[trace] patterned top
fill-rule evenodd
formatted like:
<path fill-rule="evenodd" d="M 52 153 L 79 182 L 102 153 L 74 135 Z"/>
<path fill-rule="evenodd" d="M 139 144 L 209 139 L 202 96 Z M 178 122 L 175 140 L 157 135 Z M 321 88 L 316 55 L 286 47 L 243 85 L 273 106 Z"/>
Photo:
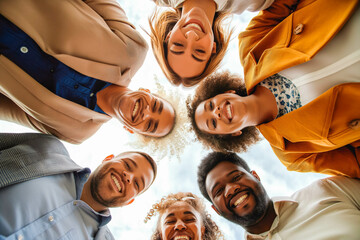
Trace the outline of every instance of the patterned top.
<path fill-rule="evenodd" d="M 280 117 L 288 113 L 301 107 L 302 105 L 300 99 L 300 94 L 296 86 L 292 82 L 292 81 L 278 74 L 275 74 L 259 83 L 259 85 L 268 88 L 272 92 L 276 100 L 277 105 L 278 109 L 278 114 L 276 118 Z"/>

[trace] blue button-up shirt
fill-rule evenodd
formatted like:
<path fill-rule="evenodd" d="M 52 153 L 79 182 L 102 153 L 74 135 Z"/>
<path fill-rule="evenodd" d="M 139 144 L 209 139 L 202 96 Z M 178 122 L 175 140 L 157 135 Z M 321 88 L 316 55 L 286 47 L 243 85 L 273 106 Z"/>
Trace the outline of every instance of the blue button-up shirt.
<path fill-rule="evenodd" d="M 110 83 L 86 76 L 72 69 L 53 57 L 43 52 L 37 44 L 24 32 L 1 15 L 0 16 L 0 54 L 4 55 L 22 69 L 39 83 L 55 94 L 61 97 L 95 111 L 105 114 L 97 105 L 96 93 L 110 85 Z"/>
<path fill-rule="evenodd" d="M 109 231 L 98 231 L 112 219 L 109 210 L 99 213 L 95 211 L 87 204 L 80 199 L 81 194 L 84 184 L 89 176 L 90 170 L 86 168 L 78 172 L 72 172 L 37 178 L 0 189 L 0 239 L 12 240 L 27 239 L 94 239 L 114 239 Z M 101 232 L 102 236 L 96 236 Z"/>

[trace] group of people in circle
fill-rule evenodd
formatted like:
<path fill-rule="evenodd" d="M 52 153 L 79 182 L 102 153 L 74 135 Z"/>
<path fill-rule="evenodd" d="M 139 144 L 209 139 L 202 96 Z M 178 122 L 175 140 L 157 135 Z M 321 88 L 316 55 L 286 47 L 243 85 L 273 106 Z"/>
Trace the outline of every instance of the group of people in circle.
<path fill-rule="evenodd" d="M 155 57 L 165 76 L 173 86 L 196 87 L 193 94 L 186 102 L 189 121 L 198 141 L 214 151 L 203 158 L 198 168 L 198 185 L 201 192 L 219 215 L 245 228 L 245 239 L 357 239 L 360 235 L 358 224 L 360 220 L 360 109 L 359 32 L 360 14 L 358 1 L 307 0 L 153 0 L 157 8 L 149 18 L 151 46 Z M 114 239 L 106 225 L 111 219 L 109 207 L 122 207 L 132 203 L 135 198 L 149 188 L 157 175 L 156 161 L 144 152 L 127 152 L 106 157 L 94 172 L 79 166 L 72 160 L 60 140 L 79 145 L 94 134 L 101 126 L 112 118 L 118 119 L 129 132 L 156 138 L 165 138 L 176 126 L 176 111 L 169 101 L 146 89 L 132 90 L 128 88 L 131 79 L 143 63 L 148 47 L 146 41 L 127 18 L 125 12 L 116 0 L 27 0 L 0 0 L 0 119 L 24 125 L 42 133 L 0 133 L 0 239 Z M 202 199 L 192 193 L 180 192 L 170 194 L 154 204 L 145 221 L 158 214 L 158 220 L 151 240 L 215 240 L 223 238 L 221 230 L 211 218 Z M 322 179 L 286 198 L 269 198 L 259 177 L 237 153 L 245 152 L 249 146 L 260 140 L 260 133 L 268 142 L 276 155 L 289 171 L 316 172 L 335 176 Z M 218 71 L 233 32 L 225 23 L 228 17 L 246 11 L 260 12 L 238 36 L 240 61 L 244 70 L 244 79 L 233 73 Z M 27 199 L 18 197 L 25 192 Z"/>

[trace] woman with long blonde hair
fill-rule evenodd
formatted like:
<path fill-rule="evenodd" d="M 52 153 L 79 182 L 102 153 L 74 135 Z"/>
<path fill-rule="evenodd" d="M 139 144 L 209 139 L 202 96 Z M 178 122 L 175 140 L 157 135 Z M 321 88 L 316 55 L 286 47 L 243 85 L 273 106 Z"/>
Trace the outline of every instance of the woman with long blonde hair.
<path fill-rule="evenodd" d="M 164 11 L 156 10 L 149 20 L 151 31 L 151 43 L 154 54 L 162 70 L 167 78 L 172 84 L 177 86 L 181 84 L 187 87 L 195 85 L 218 68 L 220 63 L 224 56 L 230 39 L 231 34 L 231 30 L 225 30 L 223 20 L 231 13 L 239 14 L 246 10 L 253 11 L 257 11 L 265 9 L 271 5 L 274 0 L 171 0 L 154 0 L 158 6 L 165 6 L 170 8 Z"/>

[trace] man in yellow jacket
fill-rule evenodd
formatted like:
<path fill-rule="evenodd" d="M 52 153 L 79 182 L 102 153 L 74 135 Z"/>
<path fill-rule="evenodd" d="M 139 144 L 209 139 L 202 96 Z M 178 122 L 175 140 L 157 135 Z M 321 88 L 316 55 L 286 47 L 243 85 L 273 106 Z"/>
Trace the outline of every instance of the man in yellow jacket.
<path fill-rule="evenodd" d="M 312 171 L 328 174 L 344 175 L 352 177 L 360 177 L 359 159 L 360 155 L 360 77 L 359 65 L 360 59 L 358 26 L 360 13 L 357 1 L 353 0 L 340 1 L 308 0 L 297 1 L 277 0 L 268 8 L 252 19 L 246 30 L 239 35 L 239 43 L 240 59 L 244 69 L 245 81 L 248 93 L 252 92 L 258 83 L 271 76 L 278 73 L 288 78 L 296 85 L 299 90 L 303 106 L 268 123 L 258 126 L 258 128 L 271 145 L 275 153 L 286 167 L 290 170 L 304 172 Z"/>

